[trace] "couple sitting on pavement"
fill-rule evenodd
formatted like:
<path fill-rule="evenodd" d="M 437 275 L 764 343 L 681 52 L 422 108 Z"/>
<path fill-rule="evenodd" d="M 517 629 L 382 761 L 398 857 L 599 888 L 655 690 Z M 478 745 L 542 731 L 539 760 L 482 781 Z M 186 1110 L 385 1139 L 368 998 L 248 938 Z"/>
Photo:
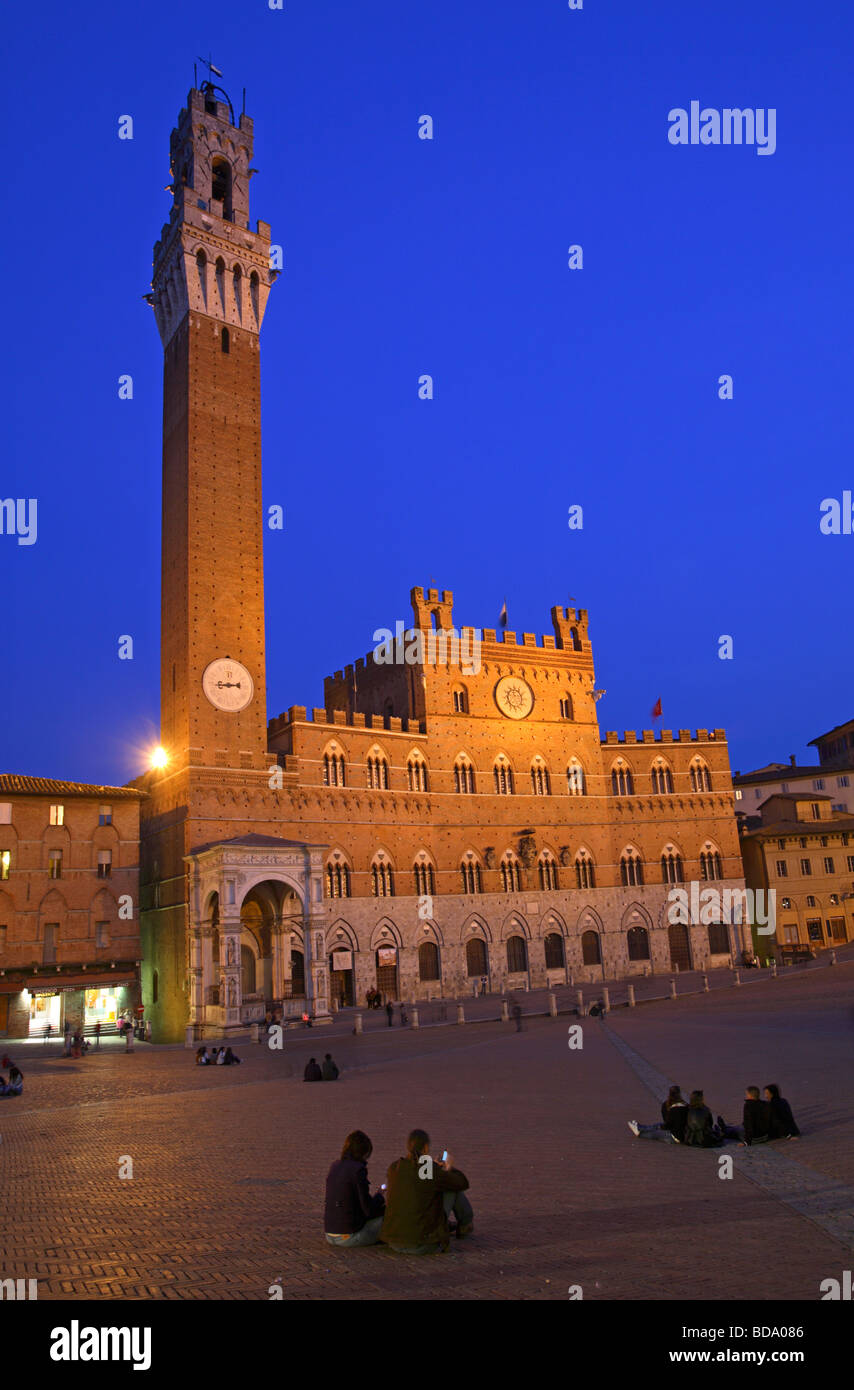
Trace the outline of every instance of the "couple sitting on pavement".
<path fill-rule="evenodd" d="M 440 1162 L 430 1156 L 430 1137 L 424 1130 L 414 1128 L 407 1140 L 407 1154 L 390 1165 L 383 1188 L 371 1196 L 366 1164 L 373 1147 L 367 1135 L 357 1129 L 347 1136 L 340 1159 L 331 1165 L 326 1184 L 325 1225 L 327 1243 L 346 1248 L 384 1243 L 398 1253 L 418 1255 L 447 1252 L 452 1229 L 447 1218 L 452 1212 L 456 1218 L 456 1238 L 464 1238 L 473 1232 L 473 1211 L 464 1193 L 469 1186 L 466 1176 L 456 1168 L 447 1151 Z"/>
<path fill-rule="evenodd" d="M 206 1047 L 202 1046 L 197 1050 L 196 1059 L 196 1065 L 227 1065 L 240 1064 L 240 1060 L 233 1052 L 231 1048 L 213 1048 L 209 1055 Z"/>
<path fill-rule="evenodd" d="M 315 1058 L 311 1058 L 304 1071 L 304 1081 L 311 1082 L 337 1080 L 339 1075 L 339 1070 L 330 1053 L 326 1053 L 322 1067 L 318 1065 Z"/>
<path fill-rule="evenodd" d="M 705 1104 L 702 1091 L 694 1091 L 686 1103 L 679 1086 L 671 1086 L 668 1097 L 661 1106 L 662 1124 L 642 1125 L 635 1121 L 629 1121 L 629 1127 L 636 1137 L 703 1147 L 719 1147 L 729 1139 L 737 1140 L 744 1147 L 780 1138 L 794 1139 L 800 1135 L 789 1104 L 780 1094 L 778 1086 L 772 1084 L 765 1087 L 765 1101 L 761 1100 L 759 1088 L 755 1086 L 746 1087 L 742 1127 L 728 1125 L 720 1114 L 715 1126 L 710 1109 Z"/>
<path fill-rule="evenodd" d="M 23 1085 L 23 1077 L 18 1067 L 6 1056 L 2 1060 L 2 1065 L 10 1067 L 8 1082 L 0 1074 L 0 1097 L 14 1097 L 22 1095 Z"/>

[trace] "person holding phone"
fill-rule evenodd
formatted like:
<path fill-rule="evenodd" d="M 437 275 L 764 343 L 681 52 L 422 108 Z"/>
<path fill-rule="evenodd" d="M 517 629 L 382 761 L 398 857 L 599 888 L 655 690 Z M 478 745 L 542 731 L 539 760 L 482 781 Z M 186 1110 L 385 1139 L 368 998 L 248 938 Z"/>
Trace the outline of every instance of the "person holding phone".
<path fill-rule="evenodd" d="M 419 1255 L 443 1252 L 449 1248 L 451 1229 L 448 1218 L 453 1213 L 456 1219 L 456 1238 L 468 1237 L 473 1231 L 473 1210 L 465 1194 L 470 1185 L 466 1176 L 455 1167 L 452 1155 L 445 1149 L 441 1161 L 431 1158 L 429 1136 L 423 1129 L 415 1129 L 408 1135 L 406 1156 L 395 1161 L 388 1170 L 385 1218 L 381 1230 L 381 1240 L 399 1253 Z"/>
<path fill-rule="evenodd" d="M 324 1225 L 328 1244 L 347 1248 L 372 1245 L 378 1243 L 385 1209 L 385 1199 L 382 1192 L 370 1193 L 367 1171 L 367 1161 L 372 1152 L 372 1143 L 364 1132 L 357 1130 L 350 1133 L 345 1140 L 340 1159 L 332 1164 L 327 1177 Z"/>

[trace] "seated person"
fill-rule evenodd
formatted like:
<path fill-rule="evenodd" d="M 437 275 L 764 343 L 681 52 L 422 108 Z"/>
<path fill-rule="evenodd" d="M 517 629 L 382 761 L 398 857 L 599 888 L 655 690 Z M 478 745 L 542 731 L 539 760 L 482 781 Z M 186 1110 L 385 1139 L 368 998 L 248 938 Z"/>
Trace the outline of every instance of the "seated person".
<path fill-rule="evenodd" d="M 304 1081 L 309 1082 L 322 1081 L 322 1076 L 321 1069 L 316 1062 L 316 1059 L 312 1057 L 306 1066 L 304 1072 Z"/>
<path fill-rule="evenodd" d="M 663 1102 L 661 1107 L 662 1123 L 645 1125 L 632 1120 L 627 1123 L 635 1136 L 670 1143 L 682 1143 L 687 1119 L 688 1104 L 682 1096 L 680 1086 L 674 1085 L 670 1089 L 667 1099 Z"/>
<path fill-rule="evenodd" d="M 223 1064 L 226 1065 L 240 1064 L 240 1059 L 235 1055 L 230 1047 L 226 1047 Z"/>
<path fill-rule="evenodd" d="M 329 1053 L 327 1053 L 321 1068 L 322 1078 L 325 1081 L 338 1079 L 339 1074 L 339 1070 L 337 1066 Z"/>
<path fill-rule="evenodd" d="M 197 1050 L 196 1057 L 196 1065 L 209 1065 L 209 1059 L 206 1046 L 202 1046 Z"/>
<path fill-rule="evenodd" d="M 717 1147 L 723 1142 L 715 1129 L 711 1112 L 704 1102 L 703 1091 L 696 1090 L 691 1093 L 687 1114 L 684 1134 L 681 1142 L 687 1145 L 706 1147 Z"/>
<path fill-rule="evenodd" d="M 381 1240 L 397 1252 L 418 1255 L 447 1251 L 450 1239 L 449 1214 L 453 1211 L 456 1218 L 456 1234 L 459 1239 L 471 1234 L 473 1227 L 473 1211 L 464 1193 L 470 1184 L 462 1172 L 456 1169 L 449 1153 L 442 1162 L 430 1158 L 428 1133 L 416 1128 L 408 1137 L 407 1154 L 390 1165 L 387 1176 L 386 1211 L 381 1233 Z"/>
<path fill-rule="evenodd" d="M 769 1139 L 786 1138 L 791 1139 L 799 1137 L 800 1131 L 794 1119 L 790 1104 L 781 1096 L 778 1085 L 767 1085 L 764 1090 L 765 1098 L 769 1108 Z"/>
<path fill-rule="evenodd" d="M 327 1177 L 324 1223 L 327 1243 L 346 1248 L 376 1244 L 379 1240 L 385 1206 L 385 1200 L 381 1191 L 371 1196 L 367 1173 L 367 1160 L 372 1152 L 372 1143 L 364 1132 L 357 1130 L 350 1133 L 345 1140 L 340 1159 L 332 1164 Z"/>
<path fill-rule="evenodd" d="M 23 1078 L 22 1074 L 17 1066 L 13 1064 L 10 1070 L 9 1075 L 8 1082 L 5 1088 L 5 1095 L 10 1096 L 18 1096 L 22 1094 L 23 1086 Z"/>
<path fill-rule="evenodd" d="M 742 1127 L 729 1126 L 722 1117 L 718 1115 L 718 1127 L 723 1138 L 737 1139 L 744 1147 L 766 1142 L 769 1137 L 769 1105 L 761 1100 L 759 1088 L 755 1086 L 747 1086 L 745 1093 Z"/>

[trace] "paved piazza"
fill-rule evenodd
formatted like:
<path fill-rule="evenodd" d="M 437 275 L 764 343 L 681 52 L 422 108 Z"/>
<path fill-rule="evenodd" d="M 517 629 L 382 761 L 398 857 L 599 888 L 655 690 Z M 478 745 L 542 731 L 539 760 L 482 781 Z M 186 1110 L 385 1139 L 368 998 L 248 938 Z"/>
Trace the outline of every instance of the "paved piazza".
<path fill-rule="evenodd" d="M 393 1031 L 378 1024 L 356 1038 L 345 1015 L 328 1030 L 287 1034 L 283 1053 L 243 1043 L 241 1068 L 197 1069 L 186 1049 L 138 1045 L 131 1056 L 114 1042 L 78 1061 L 62 1060 L 57 1045 L 2 1043 L 26 1073 L 24 1098 L 0 1101 L 0 1176 L 5 1204 L 3 1276 L 39 1278 L 39 1298 L 267 1299 L 269 1286 L 281 1280 L 285 1299 L 567 1299 L 569 1285 L 582 1285 L 584 1299 L 818 1300 L 820 1282 L 850 1267 L 854 1241 L 854 1109 L 850 1076 L 854 963 L 612 1012 L 607 1021 L 585 1019 L 581 1052 L 566 1046 L 570 1016 L 526 1018 L 524 1031 L 496 1022 Z M 447 1145 L 471 1180 L 476 1234 L 441 1257 L 402 1257 L 381 1247 L 347 1252 L 327 1248 L 321 1234 L 324 1175 L 349 1129 L 362 1126 L 374 1140 L 371 1185 L 379 1182 L 415 1124 L 428 1128 L 438 1152 Z M 719 1151 L 693 1151 L 634 1140 L 625 1121 L 658 1119 L 655 1089 L 668 1079 L 704 1088 L 712 1110 L 737 1121 L 744 1084 L 779 1082 L 805 1137 L 752 1152 L 728 1147 L 736 1163 L 732 1181 L 718 1177 Z M 343 1071 L 339 1083 L 307 1086 L 300 1079 L 307 1058 L 331 1050 Z M 133 1158 L 133 1179 L 118 1178 L 122 1155 Z"/>

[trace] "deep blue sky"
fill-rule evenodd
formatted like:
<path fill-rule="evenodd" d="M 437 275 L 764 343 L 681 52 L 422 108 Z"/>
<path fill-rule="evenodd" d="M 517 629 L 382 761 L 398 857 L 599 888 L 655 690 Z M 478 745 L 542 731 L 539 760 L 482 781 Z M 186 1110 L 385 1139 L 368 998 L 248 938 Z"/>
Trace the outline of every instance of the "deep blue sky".
<path fill-rule="evenodd" d="M 409 618 L 408 589 L 431 579 L 455 592 L 458 625 L 494 626 L 506 593 L 511 629 L 549 632 L 549 607 L 572 596 L 589 610 L 604 729 L 644 728 L 660 694 L 666 727 L 725 726 L 735 769 L 805 751 L 806 740 L 852 715 L 851 574 L 854 536 L 822 537 L 818 503 L 854 485 L 851 463 L 851 5 L 780 0 L 720 0 L 712 9 L 675 0 L 590 0 L 576 13 L 562 0 L 364 0 L 286 0 L 282 13 L 257 0 L 70 6 L 53 1 L 5 15 L 5 443 L 0 496 L 39 498 L 39 540 L 30 548 L 0 536 L 4 669 L 0 769 L 118 783 L 134 775 L 158 727 L 161 345 L 147 304 L 153 244 L 169 212 L 169 134 L 192 83 L 195 55 L 212 53 L 238 111 L 244 85 L 256 135 L 251 216 L 269 221 L 286 257 L 261 334 L 265 500 L 285 505 L 286 527 L 266 543 L 269 711 L 322 702 L 322 677 L 370 649 L 374 628 Z M 666 113 L 694 99 L 709 107 L 776 107 L 778 149 L 670 147 Z M 436 400 L 417 400 L 418 375 L 434 375 Z M 137 659 L 117 660 L 117 637 L 133 634 Z M 584 271 L 568 270 L 566 247 L 584 245 Z M 734 375 L 734 401 L 717 400 L 720 373 Z M 117 377 L 133 374 L 134 401 L 118 401 Z M 566 527 L 571 503 L 584 505 L 584 532 Z M 433 143 L 416 138 L 421 113 L 435 119 Z M 135 117 L 134 141 L 116 138 L 121 114 Z M 717 659 L 721 633 L 733 635 L 735 660 Z"/>

